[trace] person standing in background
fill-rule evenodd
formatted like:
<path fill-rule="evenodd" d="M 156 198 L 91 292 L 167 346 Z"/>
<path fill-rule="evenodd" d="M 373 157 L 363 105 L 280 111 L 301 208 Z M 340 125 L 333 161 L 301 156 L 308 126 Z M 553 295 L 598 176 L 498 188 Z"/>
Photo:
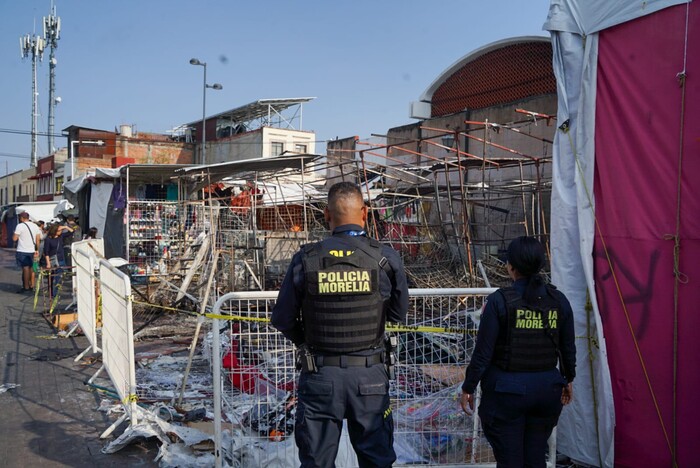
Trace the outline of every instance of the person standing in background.
<path fill-rule="evenodd" d="M 73 235 L 73 232 L 69 226 L 65 225 L 54 224 L 49 227 L 47 237 L 45 241 L 43 254 L 45 258 L 45 262 L 46 268 L 51 270 L 49 285 L 52 292 L 52 297 L 57 295 L 57 288 L 63 274 L 63 269 L 66 265 L 64 254 L 63 240 Z"/>
<path fill-rule="evenodd" d="M 65 226 L 69 227 L 72 233 L 72 236 L 67 236 L 63 238 L 64 258 L 67 266 L 72 266 L 71 249 L 72 243 L 76 241 L 82 240 L 82 232 L 80 227 L 77 223 L 74 215 L 67 215 Z"/>
<path fill-rule="evenodd" d="M 572 383 L 575 377 L 576 356 L 573 313 L 567 298 L 552 285 L 546 284 L 539 273 L 546 263 L 545 248 L 536 238 L 523 236 L 512 241 L 508 247 L 506 268 L 513 281 L 512 287 L 502 288 L 488 296 L 480 322 L 476 345 L 462 385 L 461 406 L 468 415 L 474 411 L 474 393 L 481 381 L 482 399 L 478 410 L 485 436 L 493 449 L 498 468 L 513 467 L 544 468 L 548 439 L 557 423 L 563 406 L 571 402 L 573 395 Z"/>
<path fill-rule="evenodd" d="M 41 241 L 41 231 L 37 225 L 29 220 L 29 215 L 26 211 L 19 214 L 19 222 L 13 234 L 13 241 L 17 243 L 16 256 L 17 265 L 22 269 L 22 287 L 17 293 L 22 293 L 30 291 L 34 288 L 35 278 L 35 274 L 33 270 L 33 263 L 39 259 L 39 249 Z"/>
<path fill-rule="evenodd" d="M 41 254 L 43 251 L 43 245 L 47 235 L 47 230 L 45 226 L 45 222 L 42 220 L 40 220 L 36 222 L 36 223 L 40 230 L 41 236 L 41 241 L 39 245 L 39 250 L 40 254 L 39 265 L 42 266 L 44 265 L 43 261 L 45 260 Z"/>
<path fill-rule="evenodd" d="M 83 240 L 97 239 L 98 229 L 95 227 L 91 227 L 85 235 L 84 234 Z"/>

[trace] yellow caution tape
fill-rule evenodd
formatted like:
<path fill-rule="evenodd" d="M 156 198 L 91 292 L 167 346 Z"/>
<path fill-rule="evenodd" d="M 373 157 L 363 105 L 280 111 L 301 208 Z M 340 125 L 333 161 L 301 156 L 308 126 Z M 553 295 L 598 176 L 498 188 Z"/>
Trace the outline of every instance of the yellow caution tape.
<path fill-rule="evenodd" d="M 444 327 L 409 325 L 393 324 L 386 324 L 386 330 L 393 332 L 412 332 L 435 333 L 466 334 L 476 334 L 476 329 L 471 330 L 462 328 L 452 327 Z M 205 317 L 213 319 L 249 322 L 270 322 L 270 318 L 248 317 L 233 315 L 209 314 L 205 314 Z"/>
<path fill-rule="evenodd" d="M 476 334 L 477 330 L 475 329 L 468 329 L 453 327 L 417 326 L 387 323 L 386 326 L 386 331 L 397 332 L 412 332 L 435 333 L 465 334 Z"/>
<path fill-rule="evenodd" d="M 253 317 L 249 317 L 233 315 L 209 314 L 204 314 L 205 317 L 213 319 L 226 320 L 234 321 L 251 322 L 266 323 L 270 322 L 270 318 Z"/>
<path fill-rule="evenodd" d="M 411 332 L 434 333 L 463 334 L 469 334 L 476 335 L 477 329 L 469 329 L 454 327 L 423 326 L 415 325 L 391 324 L 388 323 L 385 330 L 393 332 Z M 254 317 L 235 315 L 214 314 L 213 313 L 203 314 L 205 318 L 229 321 L 265 323 L 269 323 L 270 319 L 266 317 Z M 180 312 L 192 315 L 200 315 L 195 312 L 187 310 L 178 309 L 161 305 L 137 301 L 133 300 L 133 304 L 139 304 L 174 312 Z"/>

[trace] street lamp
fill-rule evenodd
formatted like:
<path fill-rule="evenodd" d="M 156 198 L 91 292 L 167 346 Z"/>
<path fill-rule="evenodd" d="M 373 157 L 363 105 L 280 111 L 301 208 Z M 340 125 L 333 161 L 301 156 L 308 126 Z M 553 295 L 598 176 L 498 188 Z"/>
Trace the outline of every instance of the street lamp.
<path fill-rule="evenodd" d="M 204 70 L 203 85 L 203 106 L 202 129 L 202 159 L 201 163 L 204 164 L 206 163 L 206 98 L 206 89 L 209 88 L 216 90 L 220 90 L 223 88 L 221 84 L 217 83 L 210 85 L 207 84 L 206 75 L 206 70 L 207 64 L 195 58 L 191 58 L 189 62 L 192 66 L 193 65 L 203 66 Z"/>
<path fill-rule="evenodd" d="M 454 146 L 455 138 L 454 134 L 448 133 L 441 137 L 442 143 L 446 148 L 448 152 Z"/>

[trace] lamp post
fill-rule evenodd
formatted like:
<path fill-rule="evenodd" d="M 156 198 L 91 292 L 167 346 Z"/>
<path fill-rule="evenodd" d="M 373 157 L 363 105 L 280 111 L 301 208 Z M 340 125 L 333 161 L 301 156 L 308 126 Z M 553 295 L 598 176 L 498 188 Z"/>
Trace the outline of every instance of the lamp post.
<path fill-rule="evenodd" d="M 202 128 L 202 159 L 201 163 L 206 165 L 206 89 L 209 88 L 216 90 L 220 90 L 223 88 L 221 84 L 217 83 L 210 85 L 207 84 L 206 75 L 206 69 L 207 65 L 206 62 L 202 62 L 196 58 L 192 58 L 189 62 L 192 66 L 193 65 L 203 66 L 204 70 L 203 83 L 203 105 Z"/>

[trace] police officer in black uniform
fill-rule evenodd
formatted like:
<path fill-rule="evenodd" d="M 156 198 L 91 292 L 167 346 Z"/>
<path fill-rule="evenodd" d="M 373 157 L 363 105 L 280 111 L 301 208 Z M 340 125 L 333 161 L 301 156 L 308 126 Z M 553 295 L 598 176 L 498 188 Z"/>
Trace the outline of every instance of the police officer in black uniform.
<path fill-rule="evenodd" d="M 298 404 L 296 413 L 295 436 L 302 467 L 334 467 L 343 420 L 347 419 L 350 440 L 357 455 L 360 467 L 390 467 L 396 458 L 393 446 L 393 422 L 389 399 L 388 356 L 384 348 L 385 321 L 400 323 L 405 320 L 408 306 L 408 293 L 406 277 L 400 257 L 394 250 L 367 236 L 364 230 L 367 212 L 359 186 L 348 182 L 340 182 L 330 188 L 325 216 L 333 236 L 320 242 L 304 246 L 293 258 L 282 284 L 276 304 L 272 312 L 272 324 L 298 347 L 301 370 L 298 386 Z"/>
<path fill-rule="evenodd" d="M 573 396 L 572 382 L 575 376 L 576 357 L 573 315 L 570 304 L 564 295 L 551 285 L 546 285 L 539 273 L 546 261 L 544 246 L 533 237 L 520 237 L 509 244 L 507 270 L 514 282 L 511 287 L 500 289 L 489 296 L 481 318 L 475 350 L 467 370 L 462 389 L 461 405 L 465 412 L 472 414 L 474 407 L 473 393 L 481 380 L 482 397 L 479 413 L 484 432 L 493 449 L 499 467 L 544 467 L 548 439 L 558 420 L 562 407 L 570 402 Z"/>

